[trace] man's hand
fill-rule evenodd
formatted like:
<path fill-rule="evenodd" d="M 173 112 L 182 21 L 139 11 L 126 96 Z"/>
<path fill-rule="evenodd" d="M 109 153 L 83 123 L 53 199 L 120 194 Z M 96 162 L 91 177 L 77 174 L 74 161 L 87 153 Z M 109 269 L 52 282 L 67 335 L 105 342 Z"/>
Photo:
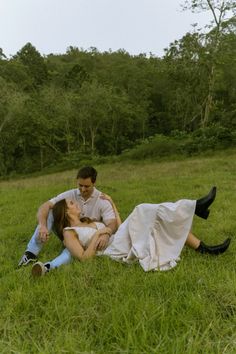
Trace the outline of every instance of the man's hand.
<path fill-rule="evenodd" d="M 39 239 L 42 243 L 46 243 L 48 241 L 49 237 L 49 232 L 46 226 L 42 225 L 41 225 L 39 229 Z"/>
<path fill-rule="evenodd" d="M 100 251 L 104 249 L 108 246 L 109 240 L 110 235 L 107 233 L 103 233 L 105 234 L 101 234 L 98 238 L 98 239 L 95 244 L 95 248 L 96 250 L 100 250 Z"/>

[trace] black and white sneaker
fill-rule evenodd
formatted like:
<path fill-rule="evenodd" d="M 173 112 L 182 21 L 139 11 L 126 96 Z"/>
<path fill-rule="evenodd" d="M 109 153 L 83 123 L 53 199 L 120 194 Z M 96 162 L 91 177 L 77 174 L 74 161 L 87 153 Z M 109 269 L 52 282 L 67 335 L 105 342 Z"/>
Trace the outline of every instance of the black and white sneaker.
<path fill-rule="evenodd" d="M 32 268 L 31 273 L 33 277 L 39 277 L 45 275 L 48 271 L 49 273 L 50 268 L 50 264 L 49 263 L 45 263 L 45 264 L 39 261 L 35 263 Z"/>
<path fill-rule="evenodd" d="M 25 266 L 29 264 L 31 262 L 36 262 L 37 260 L 37 256 L 31 252 L 30 251 L 26 251 L 22 257 L 18 264 L 18 267 Z"/>

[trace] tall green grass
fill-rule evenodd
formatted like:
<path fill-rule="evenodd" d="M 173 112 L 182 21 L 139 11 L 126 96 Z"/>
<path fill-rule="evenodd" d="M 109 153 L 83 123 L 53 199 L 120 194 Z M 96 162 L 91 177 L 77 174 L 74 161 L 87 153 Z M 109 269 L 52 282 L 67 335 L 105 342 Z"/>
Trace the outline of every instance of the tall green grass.
<path fill-rule="evenodd" d="M 123 219 L 127 216 L 134 206 L 143 202 L 153 202 L 174 201 L 181 198 L 197 199 L 207 193 L 212 185 L 218 185 L 218 193 L 208 220 L 194 219 L 193 232 L 207 243 L 220 242 L 228 236 L 232 235 L 232 244 L 225 254 L 215 257 L 201 255 L 187 248 L 183 250 L 179 265 L 171 271 L 164 273 L 154 272 L 146 273 L 136 264 L 128 266 L 105 258 L 96 258 L 85 263 L 76 262 L 51 272 L 46 276 L 39 279 L 33 279 L 30 274 L 30 267 L 17 269 L 17 264 L 24 251 L 31 234 L 36 224 L 36 210 L 41 203 L 60 192 L 74 187 L 76 170 L 39 177 L 4 182 L 0 182 L 0 209 L 1 213 L 0 232 L 0 275 L 1 279 L 0 294 L 0 353 L 38 353 L 47 354 L 51 353 L 136 354 L 170 354 L 189 354 L 236 353 L 236 279 L 235 275 L 236 263 L 235 251 L 236 209 L 236 153 L 230 155 L 222 154 L 217 157 L 197 158 L 176 162 L 164 162 L 160 163 L 142 162 L 132 164 L 128 162 L 95 166 L 99 173 L 97 187 L 112 196 L 117 205 Z M 39 257 L 43 261 L 51 259 L 61 251 L 61 245 L 53 235 Z"/>

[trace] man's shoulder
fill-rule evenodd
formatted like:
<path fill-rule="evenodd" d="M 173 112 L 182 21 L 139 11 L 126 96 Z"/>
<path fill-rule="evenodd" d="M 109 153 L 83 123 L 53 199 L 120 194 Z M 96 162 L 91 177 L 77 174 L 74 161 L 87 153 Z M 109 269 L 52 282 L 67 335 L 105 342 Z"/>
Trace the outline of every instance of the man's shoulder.
<path fill-rule="evenodd" d="M 97 197 L 97 201 L 100 207 L 102 208 L 106 208 L 106 209 L 108 208 L 113 209 L 112 206 L 112 205 L 109 200 L 105 199 L 101 197 L 102 193 L 103 192 L 100 192 Z"/>
<path fill-rule="evenodd" d="M 94 189 L 92 195 L 92 199 L 96 200 L 96 202 L 98 202 L 102 204 L 103 204 L 104 200 L 105 201 L 102 197 L 101 199 L 102 192 L 96 188 L 94 186 Z"/>
<path fill-rule="evenodd" d="M 94 187 L 92 195 L 92 197 L 96 198 L 100 198 L 100 197 L 102 193 L 102 192 L 98 190 L 98 189 Z"/>
<path fill-rule="evenodd" d="M 80 194 L 78 189 L 76 188 L 68 190 L 67 190 L 61 193 L 62 194 L 71 194 L 75 195 Z"/>
<path fill-rule="evenodd" d="M 50 199 L 49 201 L 53 202 L 54 203 L 55 203 L 60 200 L 63 199 L 69 198 L 73 199 L 77 199 L 79 197 L 79 193 L 80 194 L 78 189 L 72 189 L 65 191 Z"/>

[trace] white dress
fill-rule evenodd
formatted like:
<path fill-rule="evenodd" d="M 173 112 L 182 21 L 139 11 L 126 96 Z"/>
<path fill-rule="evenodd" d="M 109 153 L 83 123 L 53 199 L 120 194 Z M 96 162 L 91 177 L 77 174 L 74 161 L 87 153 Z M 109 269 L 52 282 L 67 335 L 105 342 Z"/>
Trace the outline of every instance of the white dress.
<path fill-rule="evenodd" d="M 109 246 L 103 251 L 97 252 L 97 255 L 105 255 L 115 260 L 129 263 L 138 261 L 144 271 L 157 270 L 168 270 L 176 266 L 185 243 L 191 228 L 196 205 L 196 201 L 183 199 L 173 203 L 170 202 L 158 204 L 141 204 L 135 207 L 131 214 L 128 217 L 120 226 L 115 234 L 111 236 Z M 82 245 L 86 248 L 96 230 L 90 227 L 74 227 L 72 228 L 66 228 L 75 230 Z M 98 229 L 105 226 L 101 223 L 96 223 Z"/>

